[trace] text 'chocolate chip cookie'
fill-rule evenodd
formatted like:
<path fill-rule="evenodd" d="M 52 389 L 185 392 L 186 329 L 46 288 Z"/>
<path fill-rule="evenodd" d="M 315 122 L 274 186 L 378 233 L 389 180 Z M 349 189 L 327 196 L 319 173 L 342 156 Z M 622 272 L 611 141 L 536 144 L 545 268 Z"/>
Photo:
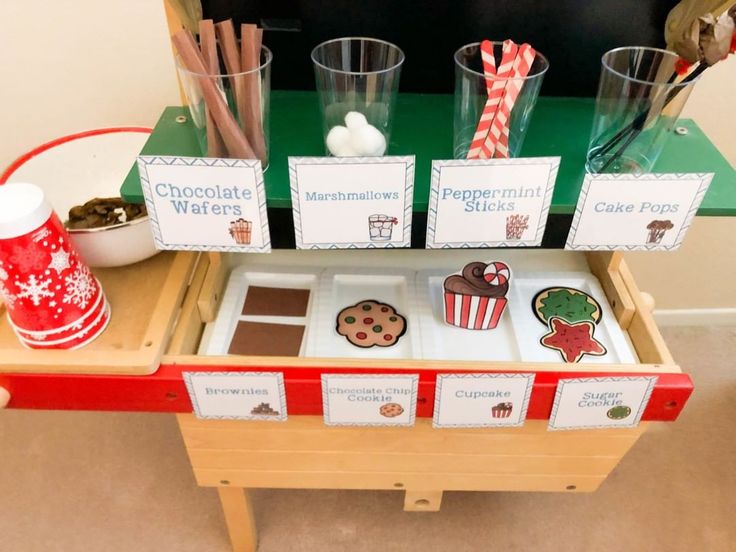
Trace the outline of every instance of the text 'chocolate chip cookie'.
<path fill-rule="evenodd" d="M 369 348 L 374 346 L 385 347 L 395 345 L 401 336 L 405 334 L 407 327 L 406 319 L 396 312 L 395 308 L 390 305 L 373 300 L 363 300 L 355 305 L 344 308 L 337 316 L 336 325 L 337 333 L 347 338 L 350 343 L 361 348 Z"/>

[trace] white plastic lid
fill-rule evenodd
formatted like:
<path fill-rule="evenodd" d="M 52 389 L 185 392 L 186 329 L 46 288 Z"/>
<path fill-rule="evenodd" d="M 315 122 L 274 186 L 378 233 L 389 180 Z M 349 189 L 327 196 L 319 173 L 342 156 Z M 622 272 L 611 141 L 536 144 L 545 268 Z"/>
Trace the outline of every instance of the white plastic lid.
<path fill-rule="evenodd" d="M 0 185 L 0 239 L 8 239 L 24 235 L 38 228 L 48 219 L 52 212 L 52 208 L 46 200 L 41 188 L 35 185 L 27 183 L 14 182 Z"/>

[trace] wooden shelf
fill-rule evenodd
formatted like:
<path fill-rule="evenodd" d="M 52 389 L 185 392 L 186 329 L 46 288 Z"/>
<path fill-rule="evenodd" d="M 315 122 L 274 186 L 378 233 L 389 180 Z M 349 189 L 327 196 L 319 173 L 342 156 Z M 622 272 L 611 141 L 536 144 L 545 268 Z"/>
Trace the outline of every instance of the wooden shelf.
<path fill-rule="evenodd" d="M 168 344 L 170 334 L 197 258 L 197 253 L 179 253 L 165 252 L 146 261 L 125 267 L 112 269 L 93 269 L 94 274 L 100 281 L 111 307 L 111 321 L 100 337 L 84 348 L 74 351 L 56 350 L 30 351 L 22 347 L 5 317 L 0 318 L 0 372 L 62 373 L 67 372 L 90 374 L 151 374 L 158 369 L 160 357 Z"/>
<path fill-rule="evenodd" d="M 541 97 L 537 103 L 522 153 L 524 157 L 543 156 L 561 156 L 562 160 L 550 211 L 551 215 L 572 215 L 584 177 L 584 166 L 595 101 L 590 98 L 565 98 Z M 397 155 L 416 154 L 414 209 L 416 213 L 426 213 L 429 193 L 431 160 L 452 158 L 452 121 L 453 99 L 450 95 L 400 94 L 396 108 L 394 126 L 389 152 Z M 315 92 L 289 91 L 273 91 L 271 99 L 271 147 L 270 166 L 264 175 L 269 209 L 290 209 L 291 205 L 288 173 L 288 156 L 324 156 L 320 116 Z M 653 172 L 714 172 L 715 176 L 697 215 L 716 216 L 736 216 L 736 171 L 692 120 L 682 118 L 677 125 L 687 129 L 687 134 L 671 136 Z M 187 107 L 167 107 L 142 152 L 147 155 L 201 156 Z M 137 167 L 133 167 L 122 186 L 121 193 L 128 201 L 143 202 Z M 186 116 L 187 123 L 176 123 L 176 117 Z"/>

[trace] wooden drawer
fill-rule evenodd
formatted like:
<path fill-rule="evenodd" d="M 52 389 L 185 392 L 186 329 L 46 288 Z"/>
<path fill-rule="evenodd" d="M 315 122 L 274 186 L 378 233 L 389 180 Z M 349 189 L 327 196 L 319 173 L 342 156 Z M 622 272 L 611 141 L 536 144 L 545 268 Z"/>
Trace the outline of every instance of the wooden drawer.
<path fill-rule="evenodd" d="M 83 351 L 24 351 L 7 329 L 0 326 L 0 345 L 6 352 L 0 358 L 0 385 L 11 392 L 9 407 L 193 412 L 180 373 L 195 370 L 283 370 L 290 415 L 321 415 L 320 377 L 321 373 L 362 370 L 394 373 L 411 372 L 420 374 L 418 417 L 431 417 L 434 400 L 434 383 L 437 372 L 533 371 L 537 374 L 528 415 L 530 419 L 548 419 L 558 379 L 575 375 L 656 374 L 660 378 L 642 420 L 669 421 L 677 418 L 693 388 L 690 380 L 674 362 L 631 275 L 620 254 L 509 250 L 503 254 L 514 267 L 521 265 L 530 268 L 549 265 L 561 270 L 589 269 L 600 280 L 619 325 L 626 330 L 642 364 L 614 365 L 394 360 L 369 360 L 195 355 L 205 323 L 214 319 L 232 263 L 297 264 L 301 261 L 317 262 L 312 252 L 281 251 L 268 255 L 232 256 L 216 254 L 165 253 L 138 265 L 100 274 L 113 306 L 114 321 L 102 339 Z M 447 264 L 473 253 L 432 251 L 395 251 L 382 253 L 370 252 L 334 253 L 323 262 L 374 263 L 375 255 L 401 255 L 402 263 Z"/>

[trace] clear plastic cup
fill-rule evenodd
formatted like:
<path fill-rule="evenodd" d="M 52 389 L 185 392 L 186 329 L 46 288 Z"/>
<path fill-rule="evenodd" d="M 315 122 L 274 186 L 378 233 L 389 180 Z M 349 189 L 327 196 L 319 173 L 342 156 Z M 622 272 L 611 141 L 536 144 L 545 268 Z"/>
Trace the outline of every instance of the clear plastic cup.
<path fill-rule="evenodd" d="M 661 152 L 697 79 L 684 83 L 676 83 L 675 63 L 678 59 L 677 54 L 661 49 L 642 47 L 623 47 L 606 52 L 601 59 L 602 67 L 596 103 L 596 108 L 588 151 L 586 169 L 592 173 L 632 173 L 636 174 L 650 172 Z"/>
<path fill-rule="evenodd" d="M 454 54 L 455 72 L 453 156 L 457 159 L 466 159 L 488 96 L 487 85 L 480 53 L 480 41 L 460 47 Z M 549 67 L 546 57 L 537 51 L 528 76 L 511 79 L 500 79 L 492 76 L 492 80 L 517 81 L 521 88 L 510 114 L 508 147 L 510 158 L 519 156 L 544 77 Z M 493 42 L 496 66 L 499 67 L 502 57 L 503 42 Z"/>
<path fill-rule="evenodd" d="M 211 143 L 213 119 L 209 116 L 202 89 L 203 81 L 207 80 L 215 84 L 226 101 L 239 129 L 246 138 L 254 151 L 254 158 L 260 158 L 264 170 L 268 167 L 270 104 L 270 74 L 273 55 L 266 46 L 261 46 L 259 67 L 251 70 L 234 74 L 202 74 L 189 71 L 183 64 L 180 58 L 176 55 L 176 62 L 181 84 L 184 91 L 202 154 L 211 157 L 235 157 Z"/>
<path fill-rule="evenodd" d="M 311 54 L 322 116 L 326 153 L 337 156 L 378 156 L 386 154 L 390 140 L 393 110 L 396 102 L 401 68 L 405 58 L 404 53 L 396 45 L 378 39 L 358 37 L 346 37 L 324 42 L 315 47 Z M 346 115 L 351 114 L 346 122 Z"/>

